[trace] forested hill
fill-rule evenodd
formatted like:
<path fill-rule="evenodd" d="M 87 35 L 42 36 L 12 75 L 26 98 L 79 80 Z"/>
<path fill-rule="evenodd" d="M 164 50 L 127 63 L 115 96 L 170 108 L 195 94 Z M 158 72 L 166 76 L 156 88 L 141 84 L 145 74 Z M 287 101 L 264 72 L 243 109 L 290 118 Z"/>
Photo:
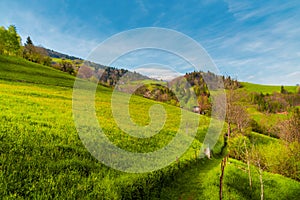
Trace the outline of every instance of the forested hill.
<path fill-rule="evenodd" d="M 75 76 L 78 74 L 78 70 L 83 67 L 81 76 L 92 80 L 99 79 L 101 84 L 114 87 L 119 82 L 120 78 L 126 74 L 127 79 L 134 80 L 149 79 L 149 78 L 138 73 L 129 71 L 125 69 L 120 69 L 111 67 L 88 61 L 84 61 L 83 59 L 65 54 L 59 52 L 35 45 L 29 35 L 23 45 L 21 42 L 21 37 L 18 35 L 16 26 L 11 25 L 7 29 L 4 27 L 0 27 L 0 54 L 5 55 L 21 57 L 32 62 L 52 67 Z M 195 72 L 184 75 L 185 77 L 200 98 L 205 98 L 199 102 L 207 102 L 206 98 L 210 96 L 206 82 L 207 81 L 214 84 L 207 84 L 211 86 L 220 81 L 221 80 L 225 82 L 225 87 L 232 86 L 238 87 L 239 85 L 237 81 L 231 81 L 230 77 L 226 79 L 209 72 L 206 73 L 202 72 Z M 156 87 L 150 87 L 154 89 L 150 91 L 148 85 L 144 87 L 148 87 L 145 92 L 143 87 L 138 93 L 146 97 L 162 101 L 169 101 L 173 99 L 177 104 L 178 102 L 170 92 Z M 150 93 L 155 93 L 155 97 Z M 189 93 L 186 89 L 187 95 Z M 168 84 L 175 83 L 176 81 Z M 204 80 L 202 76 L 205 76 Z"/>
<path fill-rule="evenodd" d="M 81 58 L 77 58 L 79 57 L 72 56 L 65 54 L 52 50 L 42 47 L 47 53 L 49 57 L 54 58 L 68 59 L 71 60 L 84 60 Z"/>
<path fill-rule="evenodd" d="M 154 100 L 168 103 L 177 106 L 186 105 L 182 107 L 192 111 L 197 106 L 197 113 L 208 114 L 211 112 L 211 101 L 210 96 L 212 90 L 225 89 L 237 89 L 241 87 L 241 84 L 236 80 L 231 79 L 231 77 L 226 77 L 215 74 L 211 72 L 201 72 L 203 71 L 187 73 L 184 76 L 178 77 L 168 82 L 146 82 L 135 91 L 135 94 Z M 119 90 L 126 92 L 133 92 L 125 90 L 131 87 L 125 88 L 120 87 Z M 196 102 L 192 101 L 190 97 L 195 94 L 196 98 Z"/>

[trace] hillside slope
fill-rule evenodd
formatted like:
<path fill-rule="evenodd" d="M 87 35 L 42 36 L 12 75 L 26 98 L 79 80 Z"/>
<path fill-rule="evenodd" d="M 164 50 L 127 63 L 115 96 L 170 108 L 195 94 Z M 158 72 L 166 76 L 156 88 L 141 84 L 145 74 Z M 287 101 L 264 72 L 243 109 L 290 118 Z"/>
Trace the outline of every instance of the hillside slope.
<path fill-rule="evenodd" d="M 206 199 L 217 199 L 217 194 L 220 158 L 215 158 L 211 161 L 195 159 L 207 130 L 210 119 L 201 115 L 196 138 L 186 153 L 178 160 L 174 157 L 174 162 L 169 166 L 160 170 L 143 174 L 128 174 L 110 168 L 97 161 L 86 149 L 82 143 L 75 128 L 72 112 L 72 89 L 75 78 L 58 70 L 28 62 L 19 58 L 0 56 L 0 172 L 0 193 L 3 198 L 24 199 L 51 199 L 55 198 L 64 199 L 175 199 L 179 198 L 190 199 L 201 199 L 202 195 Z M 96 96 L 96 112 L 99 123 L 111 141 L 123 149 L 135 152 L 146 152 L 162 148 L 175 136 L 180 122 L 180 115 L 182 111 L 178 108 L 167 104 L 159 103 L 166 110 L 167 119 L 162 130 L 155 137 L 148 139 L 138 139 L 130 136 L 119 129 L 113 117 L 111 109 L 111 101 L 112 89 L 98 86 Z M 290 179 L 267 173 L 266 185 L 267 197 L 279 197 L 291 199 L 299 195 L 300 184 Z M 232 165 L 231 165 L 226 173 L 228 173 L 226 193 L 237 199 L 251 199 L 248 194 L 243 194 L 247 189 L 245 175 Z M 150 107 L 158 102 L 135 96 L 131 96 L 130 113 L 133 121 L 141 125 L 146 125 L 150 122 L 149 111 Z M 215 153 L 219 153 L 224 141 L 222 136 L 214 150 Z M 205 184 L 198 184 L 200 179 L 204 180 Z M 196 117 L 200 116 L 193 113 L 189 113 Z"/>
<path fill-rule="evenodd" d="M 245 82 L 241 82 L 242 88 L 243 89 L 249 92 L 257 92 L 265 94 L 267 93 L 272 94 L 274 92 L 280 92 L 281 90 L 281 86 L 269 85 L 256 84 L 252 83 Z M 297 86 L 284 86 L 285 89 L 289 92 L 295 93 L 296 92 Z"/>
<path fill-rule="evenodd" d="M 0 55 L 0 79 L 12 82 L 24 82 L 38 84 L 46 85 L 61 86 L 68 87 L 72 88 L 75 80 L 75 77 L 68 75 L 50 67 L 34 63 L 27 61 L 21 58 L 11 57 L 4 56 Z"/>
<path fill-rule="evenodd" d="M 78 136 L 74 123 L 72 113 L 72 86 L 75 80 L 73 76 L 44 66 L 28 62 L 18 58 L 1 56 L 0 61 L 0 150 L 1 154 L 0 161 L 0 192 L 4 198 L 37 198 L 47 199 L 52 198 L 75 199 L 90 198 L 103 199 L 119 199 L 127 196 L 138 196 L 142 198 L 146 196 L 159 197 L 161 185 L 166 184 L 194 160 L 195 152 L 201 148 L 201 141 L 196 139 L 190 148 L 180 160 L 185 165 L 178 169 L 175 156 L 174 163 L 164 169 L 144 174 L 128 174 L 107 167 L 99 162 L 86 150 Z M 111 141 L 121 148 L 136 152 L 146 152 L 159 149 L 169 143 L 176 133 L 180 119 L 180 109 L 171 105 L 160 104 L 166 109 L 167 117 L 164 128 L 154 137 L 147 139 L 140 139 L 132 137 L 120 130 L 113 118 L 111 107 L 111 89 L 99 86 L 96 95 L 96 110 L 99 123 Z M 132 118 L 137 124 L 148 124 L 150 119 L 148 113 L 150 107 L 158 103 L 138 96 L 132 96 L 130 107 Z M 201 120 L 197 138 L 202 138 L 209 121 L 207 117 L 200 117 Z"/>

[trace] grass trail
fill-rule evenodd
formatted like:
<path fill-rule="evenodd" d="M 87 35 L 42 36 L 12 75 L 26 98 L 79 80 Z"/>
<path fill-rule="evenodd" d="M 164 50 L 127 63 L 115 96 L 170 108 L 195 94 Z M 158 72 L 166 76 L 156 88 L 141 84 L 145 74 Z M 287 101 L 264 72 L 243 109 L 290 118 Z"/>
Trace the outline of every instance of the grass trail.
<path fill-rule="evenodd" d="M 165 200 L 169 199 L 171 200 L 180 199 L 184 200 L 201 199 L 201 195 L 206 188 L 205 189 L 206 184 L 206 180 L 208 180 L 211 173 L 210 172 L 212 169 L 219 168 L 219 165 L 222 159 L 223 158 L 212 158 L 211 160 L 205 159 L 200 160 L 199 162 L 195 164 L 192 168 L 188 169 L 180 175 L 179 176 L 177 180 L 167 187 L 163 188 L 162 193 L 161 199 L 165 199 Z"/>
<path fill-rule="evenodd" d="M 161 199 L 168 200 L 215 200 L 219 199 L 219 179 L 221 171 L 220 164 L 222 157 L 217 157 L 210 160 L 206 159 L 201 160 L 178 176 L 178 178 L 169 185 L 162 189 Z M 249 182 L 247 168 L 246 164 L 233 159 L 229 159 L 226 166 L 223 182 L 223 196 L 224 200 L 233 200 L 231 199 L 245 200 L 260 199 L 260 186 L 258 170 L 253 166 L 251 166 L 252 190 L 249 189 Z M 277 200 L 286 199 L 294 200 L 299 199 L 300 193 L 300 183 L 296 181 L 278 174 L 274 174 L 266 172 L 263 172 L 264 190 L 264 195 L 265 199 L 279 199 Z"/>

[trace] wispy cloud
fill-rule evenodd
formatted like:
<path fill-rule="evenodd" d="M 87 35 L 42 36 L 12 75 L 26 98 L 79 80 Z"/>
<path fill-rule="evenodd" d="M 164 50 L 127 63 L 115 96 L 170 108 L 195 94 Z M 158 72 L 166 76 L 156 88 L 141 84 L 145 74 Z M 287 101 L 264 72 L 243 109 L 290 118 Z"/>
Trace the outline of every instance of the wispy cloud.
<path fill-rule="evenodd" d="M 205 50 L 201 48 L 197 42 L 186 36 L 175 31 L 158 28 L 147 28 L 145 29 L 138 29 L 121 33 L 120 34 L 108 39 L 92 52 L 88 59 L 102 64 L 116 66 L 127 66 L 127 68 L 131 66 L 138 66 L 154 62 L 173 67 L 179 72 L 183 73 L 198 70 L 208 71 L 219 73 L 214 64 Z"/>
<path fill-rule="evenodd" d="M 83 3 L 79 1 L 33 1 L 29 3 L 24 0 L 0 1 L 0 25 L 8 26 L 15 23 L 23 40 L 29 35 L 37 45 L 41 44 L 46 47 L 83 58 L 91 57 L 98 44 L 116 33 L 138 27 L 159 26 L 169 28 L 185 33 L 203 45 L 217 65 L 222 73 L 236 77 L 240 80 L 261 83 L 294 84 L 299 83 L 300 53 L 300 2 L 296 0 L 286 1 L 275 0 L 271 1 L 241 1 L 229 0 L 221 1 L 209 0 L 177 2 L 173 1 L 162 1 L 154 3 L 145 0 L 127 1 L 121 1 L 117 4 L 107 1 L 100 2 L 88 0 Z M 120 52 L 126 52 L 137 49 L 151 38 L 146 34 L 139 37 L 127 36 L 111 45 L 102 46 L 102 51 L 107 55 L 98 59 L 99 63 L 105 64 L 109 61 L 112 55 L 117 55 L 116 67 L 135 66 L 142 64 L 157 62 L 162 64 L 171 66 L 181 73 L 193 70 L 191 66 L 179 59 L 162 53 L 142 52 L 128 54 L 120 57 Z M 162 49 L 173 48 L 178 49 L 177 53 L 193 63 L 205 71 L 210 67 L 204 65 L 209 62 L 201 57 L 201 53 L 194 51 L 194 46 L 183 42 L 181 38 L 165 37 L 168 39 L 162 39 L 158 36 L 152 38 L 153 43 L 162 45 Z"/>
<path fill-rule="evenodd" d="M 252 3 L 252 1 L 228 1 L 228 12 L 232 14 L 236 20 L 229 32 L 224 35 L 212 40 L 207 40 L 208 51 L 212 54 L 220 70 L 224 73 L 233 75 L 244 81 L 250 81 L 260 83 L 295 84 L 299 81 L 299 77 L 294 76 L 288 77 L 287 75 L 292 73 L 300 69 L 300 58 L 298 54 L 300 43 L 299 38 L 300 28 L 299 14 L 294 10 L 299 10 L 299 6 L 298 9 L 293 8 L 294 4 L 289 2 L 285 3 L 272 2 L 261 5 L 258 3 Z"/>
<path fill-rule="evenodd" d="M 7 17 L 0 19 L 0 23 L 6 26 L 13 24 L 17 26 L 18 32 L 22 38 L 24 43 L 27 36 L 30 36 L 35 44 L 36 45 L 41 45 L 45 47 L 65 53 L 83 58 L 87 56 L 90 51 L 98 45 L 101 39 L 105 38 L 103 34 L 98 34 L 98 38 L 94 39 L 88 36 L 89 27 L 85 25 L 79 19 L 73 18 L 71 22 L 68 16 L 60 18 L 58 22 L 56 17 L 52 17 L 45 15 L 43 15 L 39 9 L 35 10 L 30 10 L 24 9 L 22 5 L 17 3 L 11 2 L 15 12 L 4 11 Z M 60 14 L 58 10 L 56 15 Z"/>
<path fill-rule="evenodd" d="M 148 14 L 148 10 L 145 5 L 143 1 L 144 0 L 136 0 L 136 2 L 139 6 L 141 11 L 145 14 Z"/>
<path fill-rule="evenodd" d="M 150 64 L 143 65 L 138 67 L 134 69 L 135 71 L 145 75 L 151 78 L 162 80 L 169 81 L 179 76 L 182 76 L 183 74 L 177 71 L 173 68 L 169 66 L 166 66 L 159 63 L 148 63 Z"/>

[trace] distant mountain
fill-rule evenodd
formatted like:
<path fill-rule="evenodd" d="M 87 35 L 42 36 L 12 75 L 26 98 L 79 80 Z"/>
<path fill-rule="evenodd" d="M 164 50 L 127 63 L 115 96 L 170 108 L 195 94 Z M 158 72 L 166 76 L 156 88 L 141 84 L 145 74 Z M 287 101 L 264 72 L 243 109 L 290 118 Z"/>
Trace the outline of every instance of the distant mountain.
<path fill-rule="evenodd" d="M 91 79 L 95 78 L 98 79 L 100 84 L 107 86 L 113 87 L 117 84 L 120 79 L 123 84 L 123 82 L 129 81 L 144 80 L 149 80 L 150 78 L 141 74 L 134 72 L 132 72 L 126 69 L 118 68 L 107 66 L 90 61 L 84 60 L 81 58 L 75 57 L 42 47 L 39 47 L 46 51 L 49 57 L 53 58 L 66 59 L 66 61 L 60 60 L 62 61 L 52 61 L 52 66 L 55 68 L 73 75 L 77 75 L 82 78 L 86 78 Z M 80 75 L 78 72 L 80 68 L 84 68 L 80 71 Z"/>
<path fill-rule="evenodd" d="M 57 58 L 73 60 L 84 60 L 81 58 L 77 58 L 79 57 L 72 56 L 65 54 L 52 50 L 42 47 L 40 48 L 42 48 L 46 51 L 49 56 L 53 58 Z"/>

